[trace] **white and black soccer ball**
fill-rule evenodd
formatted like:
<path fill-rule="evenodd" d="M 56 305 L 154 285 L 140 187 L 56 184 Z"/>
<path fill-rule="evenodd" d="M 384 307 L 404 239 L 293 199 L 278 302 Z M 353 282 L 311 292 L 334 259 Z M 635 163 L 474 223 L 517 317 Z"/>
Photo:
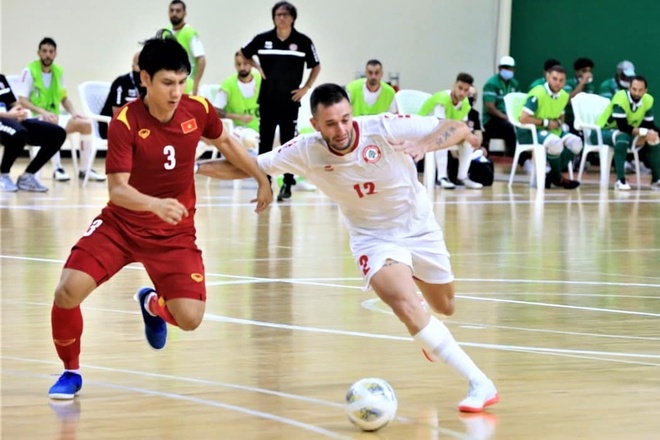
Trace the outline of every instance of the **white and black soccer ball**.
<path fill-rule="evenodd" d="M 364 431 L 375 431 L 385 426 L 395 417 L 398 405 L 397 399 L 393 389 L 387 381 L 377 378 L 365 378 L 357 381 L 349 388 L 346 394 L 344 407 L 347 415 L 350 421 Z"/>

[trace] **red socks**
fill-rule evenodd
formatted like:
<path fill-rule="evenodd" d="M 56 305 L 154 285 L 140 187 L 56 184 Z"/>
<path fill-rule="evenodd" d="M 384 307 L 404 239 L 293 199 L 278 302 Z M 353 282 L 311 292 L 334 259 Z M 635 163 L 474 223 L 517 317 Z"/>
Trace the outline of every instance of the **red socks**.
<path fill-rule="evenodd" d="M 168 323 L 175 326 L 179 326 L 178 325 L 175 319 L 168 309 L 164 299 L 153 294 L 148 303 L 148 310 L 152 313 L 160 317 Z"/>
<path fill-rule="evenodd" d="M 51 314 L 52 335 L 54 344 L 57 351 L 58 355 L 64 364 L 64 368 L 68 370 L 74 370 L 79 369 L 79 357 L 81 349 L 81 343 L 80 341 L 83 329 L 83 320 L 80 308 L 79 306 L 72 309 L 64 309 L 53 304 Z"/>

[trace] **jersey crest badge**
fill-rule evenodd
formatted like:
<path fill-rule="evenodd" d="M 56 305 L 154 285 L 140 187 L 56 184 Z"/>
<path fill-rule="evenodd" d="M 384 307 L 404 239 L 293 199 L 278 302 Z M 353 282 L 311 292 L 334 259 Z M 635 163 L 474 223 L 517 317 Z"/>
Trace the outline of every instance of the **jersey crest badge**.
<path fill-rule="evenodd" d="M 363 149 L 362 154 L 363 159 L 368 163 L 375 163 L 379 161 L 382 155 L 380 148 L 376 145 L 370 144 L 372 145 L 368 145 Z"/>
<path fill-rule="evenodd" d="M 146 139 L 150 134 L 150 130 L 148 129 L 143 129 L 139 130 L 138 134 L 142 139 Z"/>
<path fill-rule="evenodd" d="M 181 126 L 183 134 L 187 134 L 197 130 L 198 126 L 195 118 L 194 118 L 181 123 Z"/>
<path fill-rule="evenodd" d="M 289 50 L 294 51 L 295 51 L 299 48 L 298 47 L 295 43 L 293 43 L 289 45 Z"/>

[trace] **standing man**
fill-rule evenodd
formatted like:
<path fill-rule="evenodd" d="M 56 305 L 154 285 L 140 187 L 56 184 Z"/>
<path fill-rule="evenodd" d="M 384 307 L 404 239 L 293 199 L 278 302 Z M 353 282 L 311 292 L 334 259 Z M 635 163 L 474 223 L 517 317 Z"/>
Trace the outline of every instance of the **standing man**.
<path fill-rule="evenodd" d="M 509 93 L 521 91 L 518 81 L 514 78 L 515 70 L 515 60 L 509 56 L 503 56 L 500 60 L 498 66 L 498 73 L 489 78 L 485 84 L 483 90 L 483 107 L 484 111 L 483 118 L 485 134 L 484 137 L 484 144 L 488 149 L 490 139 L 496 138 L 504 140 L 507 154 L 513 156 L 515 151 L 516 143 L 516 134 L 513 126 L 508 120 L 505 107 L 504 96 Z"/>
<path fill-rule="evenodd" d="M 658 135 L 658 130 L 654 123 L 654 117 L 653 113 L 654 99 L 647 91 L 647 80 L 641 76 L 634 76 L 628 90 L 620 90 L 615 94 L 610 103 L 597 122 L 602 128 L 602 139 L 604 143 L 614 148 L 614 162 L 617 179 L 614 189 L 626 191 L 631 189 L 625 178 L 625 162 L 628 149 L 632 147 L 633 138 L 638 137 L 637 146 L 644 146 L 652 173 L 651 188 L 660 190 L 660 139 Z M 592 130 L 592 141 L 597 142 L 596 132 Z"/>
<path fill-rule="evenodd" d="M 77 113 L 70 99 L 65 85 L 62 67 L 54 63 L 57 53 L 57 46 L 53 38 L 45 37 L 39 44 L 37 53 L 39 58 L 28 65 L 21 74 L 21 86 L 22 90 L 18 91 L 20 105 L 30 110 L 34 116 L 44 121 L 60 125 L 65 128 L 67 134 L 80 132 L 82 145 L 81 164 L 86 165 L 92 152 L 92 129 L 90 121 Z M 61 165 L 61 159 L 58 151 L 51 159 L 54 169 L 53 178 L 58 181 L 67 181 L 71 179 Z M 83 179 L 88 172 L 90 181 L 104 181 L 105 177 L 92 170 L 81 167 L 78 178 Z M 60 106 L 64 107 L 70 116 L 60 116 Z"/>
<path fill-rule="evenodd" d="M 35 175 L 56 152 L 58 152 L 66 138 L 66 131 L 57 124 L 27 118 L 28 113 L 19 104 L 5 76 L 0 73 L 0 142 L 4 147 L 0 168 L 0 192 L 15 192 L 19 190 L 37 192 L 45 192 L 49 189 L 43 185 Z M 24 173 L 19 176 L 17 182 L 13 182 L 10 176 L 11 168 L 26 144 L 36 145 L 40 147 L 36 155 L 27 166 Z"/>
<path fill-rule="evenodd" d="M 562 130 L 565 109 L 569 101 L 569 95 L 563 88 L 566 81 L 566 72 L 563 66 L 556 65 L 549 69 L 546 84 L 537 86 L 529 92 L 521 114 L 518 120 L 523 124 L 532 124 L 537 126 L 538 142 L 545 147 L 550 170 L 545 181 L 546 189 L 554 186 L 566 189 L 575 189 L 581 184 L 577 181 L 567 179 L 562 176 L 562 171 L 582 149 L 583 144 L 579 137 L 571 133 Z M 521 143 L 532 144 L 532 136 L 529 130 L 519 129 L 517 136 Z"/>
<path fill-rule="evenodd" d="M 124 106 L 110 124 L 108 134 L 108 154 L 106 164 L 108 179 L 109 202 L 72 249 L 55 292 L 51 315 L 53 343 L 66 370 L 48 392 L 52 399 L 73 399 L 82 386 L 79 360 L 83 325 L 80 303 L 98 286 L 107 281 L 127 264 L 138 261 L 143 264 L 155 287 L 141 288 L 136 294 L 144 321 L 146 339 L 153 349 L 163 349 L 167 338 L 167 323 L 189 331 L 197 329 L 204 315 L 206 295 L 201 251 L 197 248 L 194 218 L 196 198 L 194 181 L 195 151 L 201 137 L 206 138 L 219 149 L 225 158 L 259 182 L 256 213 L 263 211 L 273 199 L 266 175 L 259 171 L 254 161 L 223 129 L 221 122 L 211 104 L 205 98 L 183 94 L 190 66 L 186 51 L 175 40 L 154 38 L 146 42 L 139 56 L 141 82 L 146 88 L 146 95 Z"/>
<path fill-rule="evenodd" d="M 262 80 L 261 76 L 258 71 L 252 69 L 252 64 L 242 56 L 240 52 L 235 53 L 235 63 L 236 72 L 225 79 L 222 83 L 213 103 L 220 117 L 232 119 L 235 127 L 233 135 L 238 139 L 244 140 L 243 144 L 246 149 L 252 149 L 258 145 L 246 145 L 259 138 L 259 131 L 260 119 L 258 98 Z"/>
<path fill-rule="evenodd" d="M 367 285 L 389 306 L 404 325 L 429 361 L 444 360 L 469 382 L 468 396 L 459 403 L 459 411 L 478 412 L 500 400 L 492 381 L 481 371 L 457 343 L 446 326 L 423 306 L 417 294 L 417 288 L 421 291 L 429 307 L 439 314 L 451 315 L 454 311 L 454 278 L 442 230 L 435 218 L 432 206 L 424 187 L 419 181 L 414 159 L 418 160 L 427 152 L 449 147 L 470 139 L 469 129 L 465 123 L 428 117 L 384 114 L 353 119 L 351 107 L 346 90 L 337 84 L 323 84 L 315 89 L 310 99 L 313 126 L 318 132 L 299 136 L 276 150 L 257 157 L 259 168 L 268 173 L 291 172 L 305 176 L 338 204 L 349 233 L 351 251 Z M 221 160 L 200 165 L 200 174 L 215 177 L 223 176 L 231 166 Z"/>
<path fill-rule="evenodd" d="M 115 79 L 112 84 L 107 98 L 101 111 L 101 115 L 112 117 L 117 113 L 122 106 L 136 99 L 146 92 L 140 81 L 140 70 L 138 64 L 139 51 L 134 54 L 132 65 L 132 71 Z M 99 133 L 102 139 L 107 139 L 107 132 L 108 124 L 99 121 Z"/>
<path fill-rule="evenodd" d="M 454 84 L 451 89 L 438 92 L 431 96 L 420 108 L 419 115 L 428 116 L 434 116 L 439 119 L 445 119 L 468 122 L 468 117 L 471 107 L 467 96 L 474 81 L 472 75 L 465 73 L 459 73 Z M 472 189 L 482 189 L 483 185 L 469 179 L 468 174 L 471 158 L 474 151 L 469 142 L 463 142 L 459 147 L 459 162 L 456 185 Z M 448 152 L 445 148 L 435 152 L 438 174 L 438 182 L 443 188 L 452 189 L 456 186 L 447 178 L 448 166 Z M 472 143 L 482 144 L 475 137 Z"/>
<path fill-rule="evenodd" d="M 197 95 L 199 86 L 206 66 L 205 52 L 197 31 L 190 25 L 185 22 L 186 12 L 186 4 L 181 0 L 172 0 L 169 6 L 169 17 L 171 25 L 168 29 L 171 31 L 175 38 L 183 47 L 187 52 L 191 66 L 191 70 L 186 85 L 185 93 Z"/>
<path fill-rule="evenodd" d="M 394 88 L 382 80 L 383 74 L 383 70 L 381 62 L 376 59 L 372 59 L 367 62 L 365 69 L 365 78 L 360 78 L 353 81 L 345 86 L 350 98 L 353 111 L 353 116 L 375 115 L 387 112 L 392 113 L 397 113 L 397 109 L 395 101 L 395 92 Z"/>
<path fill-rule="evenodd" d="M 264 153 L 272 150 L 276 127 L 279 126 L 280 134 L 280 143 L 284 144 L 294 137 L 301 99 L 310 90 L 320 71 L 321 67 L 315 46 L 310 38 L 296 30 L 294 26 L 297 15 L 296 7 L 285 0 L 275 4 L 272 9 L 272 19 L 275 25 L 274 29 L 257 35 L 245 46 L 241 48 L 241 54 L 262 72 L 262 84 L 259 96 L 260 112 L 260 139 L 259 152 Z M 293 174 L 286 173 L 277 200 L 282 201 L 291 198 L 291 188 L 296 182 Z M 300 87 L 302 81 L 305 64 L 311 71 L 304 85 Z M 254 55 L 259 57 L 259 65 L 253 59 Z"/>

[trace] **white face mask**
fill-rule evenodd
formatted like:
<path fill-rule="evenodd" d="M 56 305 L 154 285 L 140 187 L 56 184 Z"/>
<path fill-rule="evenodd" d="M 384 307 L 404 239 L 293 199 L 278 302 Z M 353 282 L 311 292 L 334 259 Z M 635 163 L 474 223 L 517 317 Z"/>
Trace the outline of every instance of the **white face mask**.
<path fill-rule="evenodd" d="M 629 88 L 631 84 L 630 81 L 625 81 L 621 80 L 620 82 L 619 80 L 619 85 L 624 88 L 627 89 Z"/>

